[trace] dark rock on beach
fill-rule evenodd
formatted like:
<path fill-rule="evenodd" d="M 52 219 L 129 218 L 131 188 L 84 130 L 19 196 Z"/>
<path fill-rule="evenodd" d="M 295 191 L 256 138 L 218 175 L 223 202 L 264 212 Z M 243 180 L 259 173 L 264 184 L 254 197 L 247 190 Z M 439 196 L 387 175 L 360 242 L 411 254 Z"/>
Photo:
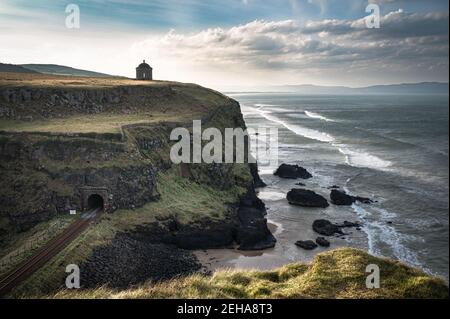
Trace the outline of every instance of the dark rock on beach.
<path fill-rule="evenodd" d="M 345 222 L 341 225 L 338 225 L 339 227 L 344 228 L 351 228 L 360 227 L 362 226 L 358 223 L 346 221 L 343 221 Z"/>
<path fill-rule="evenodd" d="M 233 247 L 238 244 L 240 250 L 261 250 L 274 247 L 276 240 L 267 226 L 266 211 L 265 205 L 256 195 L 254 187 L 249 187 L 247 193 L 241 198 L 240 202 L 227 205 L 224 220 L 215 221 L 206 219 L 198 223 L 185 225 L 178 222 L 175 217 L 157 218 L 156 222 L 137 226 L 133 231 L 124 233 L 117 233 L 111 243 L 95 248 L 91 255 L 80 267 L 83 274 L 82 279 L 82 288 L 91 288 L 105 285 L 111 288 L 124 289 L 149 281 L 159 281 L 190 274 L 199 271 L 201 267 L 191 250 Z"/>
<path fill-rule="evenodd" d="M 312 191 L 303 189 L 292 189 L 287 195 L 287 199 L 291 205 L 295 205 L 305 207 L 310 207 L 325 208 L 329 206 L 328 202 L 323 196 L 319 195 Z"/>
<path fill-rule="evenodd" d="M 336 205 L 341 206 L 350 206 L 356 202 L 360 202 L 366 204 L 370 204 L 374 202 L 372 200 L 368 198 L 351 196 L 347 194 L 343 191 L 333 189 L 330 194 L 331 202 Z"/>
<path fill-rule="evenodd" d="M 326 236 L 332 236 L 336 234 L 344 235 L 339 225 L 334 224 L 327 220 L 315 220 L 313 224 L 313 230 L 319 234 Z"/>
<path fill-rule="evenodd" d="M 323 237 L 318 237 L 316 240 L 316 242 L 319 246 L 324 247 L 330 247 L 330 242 L 326 239 Z"/>
<path fill-rule="evenodd" d="M 158 281 L 169 279 L 177 276 L 190 274 L 199 270 L 201 266 L 193 254 L 176 246 L 149 242 L 138 240 L 126 233 L 117 234 L 110 245 L 95 248 L 91 256 L 80 267 L 82 275 L 81 282 L 83 288 L 92 288 L 104 285 L 112 288 L 125 289 L 149 280 Z"/>
<path fill-rule="evenodd" d="M 306 250 L 313 250 L 317 248 L 318 246 L 314 241 L 308 240 L 310 241 L 299 241 L 295 243 L 297 246 L 302 248 Z"/>
<path fill-rule="evenodd" d="M 238 204 L 231 204 L 227 205 L 227 216 L 226 220 L 214 222 L 206 220 L 195 225 L 178 225 L 175 231 L 165 235 L 160 233 L 154 229 L 148 229 L 144 232 L 149 236 L 150 234 L 159 234 L 152 237 L 152 241 L 156 241 L 164 238 L 164 242 L 174 244 L 178 247 L 191 250 L 200 249 L 206 249 L 230 247 L 235 243 L 239 245 L 239 250 L 247 251 L 268 249 L 275 246 L 276 240 L 268 228 L 267 224 L 265 204 L 257 197 L 254 188 L 250 188 Z M 166 230 L 174 222 L 159 222 L 164 224 Z"/>
<path fill-rule="evenodd" d="M 254 189 L 249 189 L 245 197 L 241 201 L 238 210 L 238 214 L 239 226 L 237 230 L 236 239 L 240 246 L 239 247 L 240 250 L 261 250 L 275 247 L 276 240 L 270 231 L 267 226 L 267 219 L 264 217 L 266 213 L 265 205 L 256 195 Z"/>
<path fill-rule="evenodd" d="M 307 185 L 303 183 L 297 183 L 294 185 L 299 186 L 305 187 Z"/>
<path fill-rule="evenodd" d="M 354 197 L 354 198 L 356 202 L 360 202 L 364 204 L 373 204 L 374 202 L 374 201 L 368 198 L 362 197 L 356 196 L 358 197 Z"/>
<path fill-rule="evenodd" d="M 307 170 L 302 167 L 295 165 L 282 164 L 273 175 L 277 176 L 281 178 L 292 179 L 299 179 L 297 178 L 305 179 L 309 179 L 313 177 Z"/>
<path fill-rule="evenodd" d="M 336 205 L 343 206 L 351 206 L 355 201 L 352 196 L 347 195 L 345 192 L 340 191 L 336 190 L 332 190 L 330 196 L 331 202 Z"/>
<path fill-rule="evenodd" d="M 342 232 L 342 228 L 358 228 L 362 226 L 358 223 L 356 223 L 345 221 L 344 223 L 340 224 L 335 224 L 327 220 L 316 220 L 313 224 L 313 230 L 318 233 L 325 236 L 332 236 L 336 234 L 339 235 L 346 235 Z"/>

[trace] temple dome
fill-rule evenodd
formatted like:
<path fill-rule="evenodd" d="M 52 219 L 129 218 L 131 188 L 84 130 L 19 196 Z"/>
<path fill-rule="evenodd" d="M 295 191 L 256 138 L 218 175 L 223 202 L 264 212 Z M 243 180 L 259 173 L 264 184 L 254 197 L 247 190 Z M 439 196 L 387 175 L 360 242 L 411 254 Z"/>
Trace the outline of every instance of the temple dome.
<path fill-rule="evenodd" d="M 150 65 L 145 62 L 145 59 L 142 64 L 141 62 L 141 64 L 137 67 L 140 69 L 152 69 Z"/>
<path fill-rule="evenodd" d="M 153 71 L 152 67 L 143 60 L 143 64 L 142 62 L 136 69 L 136 79 L 139 80 L 143 80 L 152 81 L 153 79 Z"/>

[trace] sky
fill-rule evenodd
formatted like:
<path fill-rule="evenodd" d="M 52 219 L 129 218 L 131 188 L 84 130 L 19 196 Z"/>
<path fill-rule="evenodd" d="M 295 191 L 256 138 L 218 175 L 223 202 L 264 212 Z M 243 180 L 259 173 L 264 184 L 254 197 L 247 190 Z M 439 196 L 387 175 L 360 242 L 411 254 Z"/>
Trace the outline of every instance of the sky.
<path fill-rule="evenodd" d="M 449 5 L 447 0 L 211 0 L 26 0 L 0 0 L 0 62 L 17 64 L 34 63 L 57 64 L 134 78 L 136 66 L 144 59 L 153 66 L 155 79 L 197 83 L 218 89 L 301 84 L 359 86 L 432 81 L 449 82 Z M 66 28 L 66 6 L 76 4 L 80 10 L 80 28 Z M 376 4 L 380 10 L 380 28 L 368 28 L 366 22 L 368 4 Z"/>

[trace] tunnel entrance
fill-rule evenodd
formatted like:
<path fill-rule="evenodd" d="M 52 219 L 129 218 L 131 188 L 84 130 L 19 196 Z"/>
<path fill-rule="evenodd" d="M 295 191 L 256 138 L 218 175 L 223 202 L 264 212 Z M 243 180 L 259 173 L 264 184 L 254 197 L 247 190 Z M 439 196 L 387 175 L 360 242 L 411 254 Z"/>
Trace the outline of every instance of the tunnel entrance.
<path fill-rule="evenodd" d="M 86 212 L 86 211 L 98 208 L 102 209 L 104 212 L 109 213 L 112 211 L 112 204 L 113 196 L 106 187 L 94 187 L 86 186 L 81 188 L 80 187 L 81 205 L 82 211 Z"/>
<path fill-rule="evenodd" d="M 103 197 L 97 194 L 92 194 L 94 195 L 89 196 L 88 201 L 88 208 L 89 210 L 94 209 L 104 209 L 104 202 Z"/>

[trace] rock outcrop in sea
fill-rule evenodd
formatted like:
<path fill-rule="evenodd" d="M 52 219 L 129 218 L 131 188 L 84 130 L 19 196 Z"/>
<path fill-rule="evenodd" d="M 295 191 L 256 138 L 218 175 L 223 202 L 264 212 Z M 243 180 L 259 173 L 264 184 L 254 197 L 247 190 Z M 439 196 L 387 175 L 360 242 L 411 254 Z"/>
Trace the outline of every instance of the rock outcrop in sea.
<path fill-rule="evenodd" d="M 310 240 L 306 241 L 298 241 L 295 243 L 297 246 L 306 250 L 313 250 L 317 248 L 318 246 L 314 241 Z"/>
<path fill-rule="evenodd" d="M 290 204 L 293 205 L 305 207 L 320 208 L 325 208 L 329 206 L 328 201 L 322 196 L 312 191 L 303 189 L 292 189 L 287 195 L 287 199 Z"/>
<path fill-rule="evenodd" d="M 293 179 L 309 179 L 313 177 L 311 173 L 310 173 L 304 168 L 297 165 L 282 164 L 276 171 L 273 175 L 280 177 L 280 178 Z"/>
<path fill-rule="evenodd" d="M 314 221 L 312 226 L 314 231 L 321 235 L 326 236 L 341 235 L 345 235 L 345 233 L 341 230 L 344 228 L 354 228 L 361 227 L 360 223 L 356 223 L 345 221 L 345 222 L 341 224 L 335 224 L 328 220 L 320 219 Z"/>
<path fill-rule="evenodd" d="M 330 245 L 331 245 L 329 241 L 323 237 L 318 237 L 316 240 L 316 242 L 319 246 L 324 247 L 330 247 Z"/>
<path fill-rule="evenodd" d="M 366 204 L 370 204 L 374 202 L 371 199 L 362 197 L 355 196 L 351 196 L 342 191 L 335 189 L 334 188 L 331 192 L 330 197 L 331 201 L 334 205 L 343 206 L 350 206 L 356 202 L 360 202 Z"/>

